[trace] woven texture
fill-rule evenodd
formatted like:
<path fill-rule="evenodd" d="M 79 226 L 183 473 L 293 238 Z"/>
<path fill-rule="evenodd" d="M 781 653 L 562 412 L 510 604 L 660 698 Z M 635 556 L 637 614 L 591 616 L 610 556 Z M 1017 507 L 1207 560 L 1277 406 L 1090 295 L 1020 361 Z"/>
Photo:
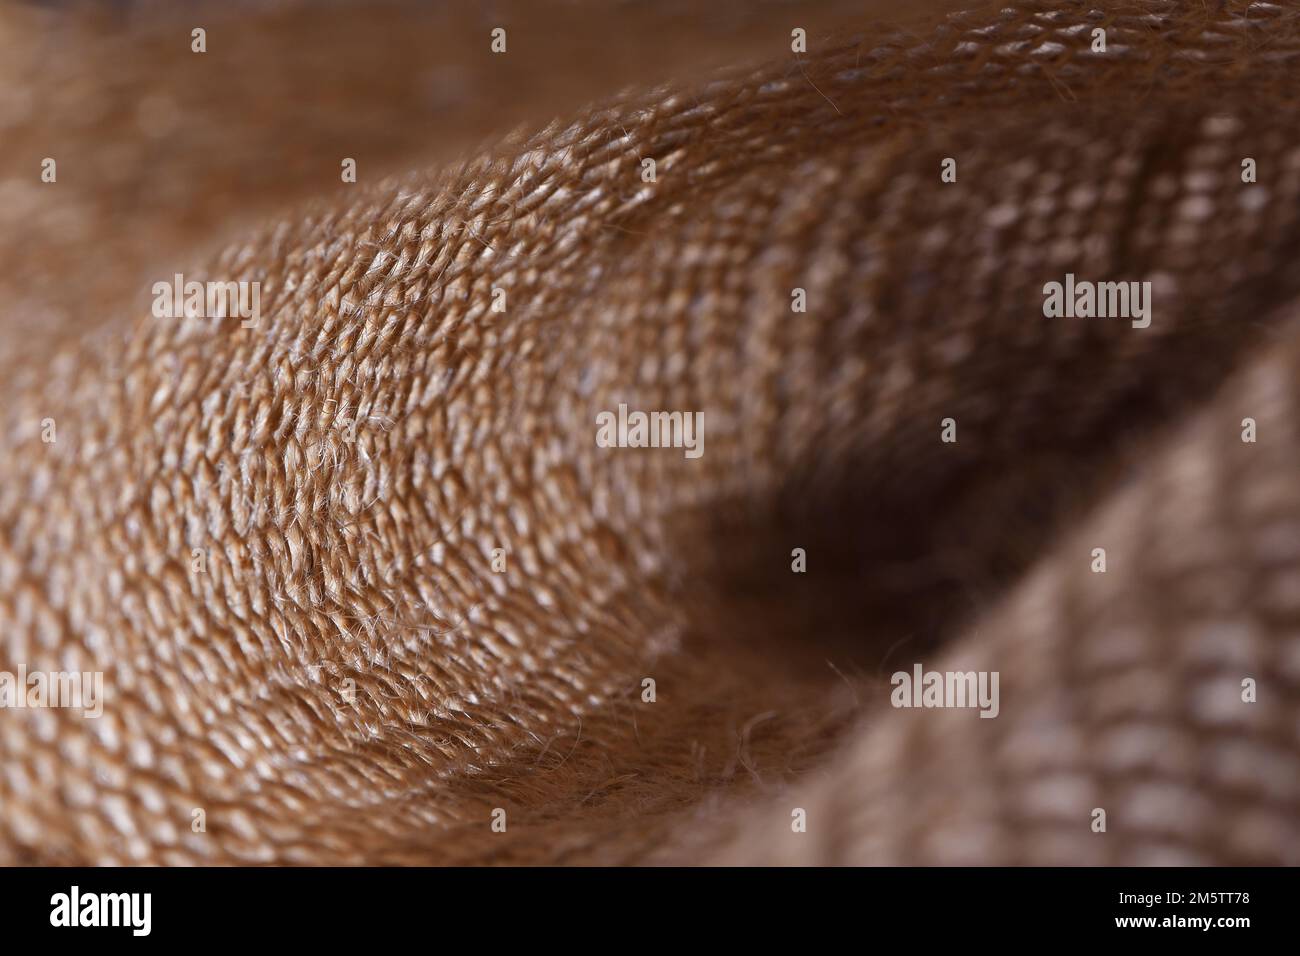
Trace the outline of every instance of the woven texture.
<path fill-rule="evenodd" d="M 511 8 L 439 22 L 481 53 L 450 53 L 436 80 L 444 125 L 416 121 L 428 70 L 350 36 L 352 7 L 249 9 L 211 19 L 211 54 L 188 51 L 189 24 L 73 27 L 61 14 L 10 15 L 6 81 L 31 91 L 0 105 L 20 157 L 0 182 L 0 669 L 104 671 L 104 716 L 50 708 L 0 711 L 0 863 L 1300 863 L 1300 17 L 1287 5 L 1032 1 L 950 13 L 914 10 L 904 29 L 837 6 L 721 6 L 718 16 L 565 4 L 570 48 L 604 49 L 589 61 L 555 58 Z M 889 673 L 913 664 L 1002 674 L 998 717 L 890 707 Z M 1073 274 L 1152 283 L 1154 321 L 1044 318 L 1043 284 Z M 598 448 L 595 415 L 619 406 L 704 412 L 705 452 Z M 177 274 L 261 284 L 261 322 L 150 315 L 149 286 Z M 278 129 L 270 61 L 349 61 L 318 107 Z M 137 42 L 158 57 L 134 62 L 84 113 L 52 93 L 60 68 L 92 85 L 96 63 Z M 618 12 L 647 20 L 661 54 L 621 63 Z M 394 36 L 417 35 L 427 13 L 398 5 L 364 13 Z M 31 37 L 85 46 L 79 67 L 58 67 L 52 80 Z M 510 50 L 493 59 L 487 34 L 500 18 Z M 40 157 L 60 156 L 57 184 L 38 182 Z M 362 159 L 359 182 L 343 185 L 339 160 Z M 807 26 L 807 53 L 789 53 L 792 27 Z M 1093 548 L 1106 548 L 1106 574 L 1092 573 Z"/>

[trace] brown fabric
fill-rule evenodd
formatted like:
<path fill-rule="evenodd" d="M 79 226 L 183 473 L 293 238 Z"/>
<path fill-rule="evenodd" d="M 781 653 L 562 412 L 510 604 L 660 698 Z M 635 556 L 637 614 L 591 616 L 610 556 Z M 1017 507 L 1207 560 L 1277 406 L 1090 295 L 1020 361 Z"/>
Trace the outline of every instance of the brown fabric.
<path fill-rule="evenodd" d="M 104 670 L 107 700 L 98 720 L 60 709 L 0 710 L 0 861 L 54 863 L 966 863 L 1300 863 L 1300 303 L 1295 9 L 1271 4 L 1015 2 L 949 14 L 925 4 L 886 27 L 850 6 L 604 4 L 239 9 L 207 17 L 209 54 L 189 52 L 189 21 L 12 11 L 0 31 L 3 69 L 0 280 L 4 455 L 0 463 L 0 670 Z M 1001 673 L 1000 714 L 891 708 L 889 673 L 912 666 Z M 705 454 L 596 447 L 595 416 L 619 406 L 703 411 Z M 1153 282 L 1152 324 L 1043 316 L 1043 285 L 1065 276 Z M 195 280 L 260 281 L 262 321 L 154 318 L 149 287 L 180 272 Z M 358 157 L 359 184 L 337 181 L 342 158 Z M 508 52 L 490 54 L 489 31 L 507 27 Z M 39 182 L 42 157 L 58 159 L 58 183 Z M 790 54 L 792 28 L 808 29 L 808 53 Z M 1107 53 L 1089 52 L 1095 26 L 1106 29 Z M 957 159 L 957 183 L 940 181 L 943 158 Z"/>

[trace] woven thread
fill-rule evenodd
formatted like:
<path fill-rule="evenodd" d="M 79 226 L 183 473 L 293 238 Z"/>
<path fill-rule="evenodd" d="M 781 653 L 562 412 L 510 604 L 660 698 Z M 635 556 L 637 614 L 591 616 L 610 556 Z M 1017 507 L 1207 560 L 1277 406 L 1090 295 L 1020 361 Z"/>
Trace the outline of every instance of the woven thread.
<path fill-rule="evenodd" d="M 554 120 L 544 104 L 491 146 L 467 150 L 483 120 L 454 127 L 463 159 L 449 166 L 437 129 L 402 129 L 384 160 L 395 176 L 275 200 L 276 183 L 307 156 L 338 168 L 305 137 L 279 144 L 283 162 L 232 147 L 255 177 L 235 240 L 211 210 L 243 199 L 237 180 L 169 179 L 166 154 L 123 178 L 165 192 L 134 220 L 109 217 L 122 193 L 35 199 L 37 241 L 5 267 L 0 543 L 0 669 L 104 670 L 109 699 L 98 721 L 57 709 L 0 712 L 0 861 L 54 863 L 465 863 L 498 862 L 1300 863 L 1300 497 L 1296 497 L 1300 167 L 1295 83 L 1300 23 L 1290 7 L 1014 2 L 896 32 L 867 31 L 831 3 L 805 54 L 779 56 L 798 11 L 764 7 L 722 74 L 630 89 Z M 890 709 L 888 673 L 917 659 L 939 669 L 998 669 L 1004 677 L 1001 716 Z M 704 411 L 708 449 L 701 458 L 596 447 L 594 415 L 619 405 Z M 1043 317 L 1042 285 L 1067 273 L 1154 281 L 1153 325 Z M 155 319 L 143 290 L 175 274 L 262 284 L 262 322 Z M 182 49 L 107 98 L 163 88 L 163 66 L 212 69 Z M 381 81 L 337 107 L 366 131 L 362 102 L 386 90 Z M 16 142 L 57 127 L 57 113 L 17 123 Z M 383 14 L 392 31 L 419 17 L 400 5 Z M 1259 703 L 1240 705 L 1241 677 L 1259 681 Z M 700 28 L 664 20 L 688 50 Z M 1108 807 L 1110 832 L 1090 832 L 1092 808 Z M 1089 573 L 1093 547 L 1108 549 L 1108 574 Z M 1107 54 L 1088 51 L 1093 26 L 1107 30 Z M 958 158 L 958 182 L 940 182 L 942 158 Z M 795 547 L 809 551 L 809 573 L 790 573 Z M 808 810 L 808 833 L 790 831 L 793 807 Z M 959 423 L 956 445 L 938 440 L 946 417 Z M 1240 182 L 1245 156 L 1257 160 L 1259 182 Z M 1259 442 L 1240 441 L 1245 416 L 1258 421 Z M 381 50 L 333 48 L 379 65 Z M 808 313 L 791 312 L 793 288 L 806 289 Z M 490 829 L 493 808 L 507 810 L 507 833 Z"/>

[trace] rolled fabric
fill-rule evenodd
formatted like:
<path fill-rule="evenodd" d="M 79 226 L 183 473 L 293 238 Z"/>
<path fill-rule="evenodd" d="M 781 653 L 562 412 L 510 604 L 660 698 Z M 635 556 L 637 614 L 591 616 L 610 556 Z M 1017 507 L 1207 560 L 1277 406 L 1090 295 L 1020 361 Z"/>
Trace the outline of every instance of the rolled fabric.
<path fill-rule="evenodd" d="M 839 863 L 1299 863 L 1300 499 L 1297 432 L 1300 20 L 1267 3 L 913 4 L 902 18 L 885 4 L 590 3 L 299 5 L 7 11 L 0 36 L 0 659 L 0 862 L 96 864 Z"/>

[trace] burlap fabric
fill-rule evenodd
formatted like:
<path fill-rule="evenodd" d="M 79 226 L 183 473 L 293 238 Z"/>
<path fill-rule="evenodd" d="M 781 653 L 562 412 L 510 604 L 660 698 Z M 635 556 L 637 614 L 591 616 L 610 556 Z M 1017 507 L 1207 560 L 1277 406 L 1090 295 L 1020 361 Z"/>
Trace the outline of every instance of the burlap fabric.
<path fill-rule="evenodd" d="M 477 863 L 481 862 L 1300 863 L 1300 270 L 1299 19 L 1293 6 L 1259 3 L 1015 3 L 954 12 L 923 3 L 902 20 L 884 4 L 573 5 L 240 7 L 199 15 L 10 10 L 0 31 L 1 224 L 0 670 L 104 671 L 104 716 L 31 708 L 0 710 L 0 861 L 54 863 Z M 891 708 L 889 674 L 913 666 L 1001 673 L 1000 714 Z M 703 411 L 705 454 L 597 447 L 595 415 L 618 406 Z M 1153 282 L 1152 323 L 1044 316 L 1042 287 L 1066 275 Z M 175 275 L 261 284 L 261 321 L 155 318 L 149 288 Z M 208 53 L 190 52 L 193 26 L 208 29 Z M 40 182 L 42 158 L 58 159 L 58 182 Z M 345 157 L 358 160 L 358 183 L 340 181 Z M 793 28 L 808 30 L 807 52 L 790 52 Z M 507 28 L 507 52 L 489 50 L 495 26 Z"/>

